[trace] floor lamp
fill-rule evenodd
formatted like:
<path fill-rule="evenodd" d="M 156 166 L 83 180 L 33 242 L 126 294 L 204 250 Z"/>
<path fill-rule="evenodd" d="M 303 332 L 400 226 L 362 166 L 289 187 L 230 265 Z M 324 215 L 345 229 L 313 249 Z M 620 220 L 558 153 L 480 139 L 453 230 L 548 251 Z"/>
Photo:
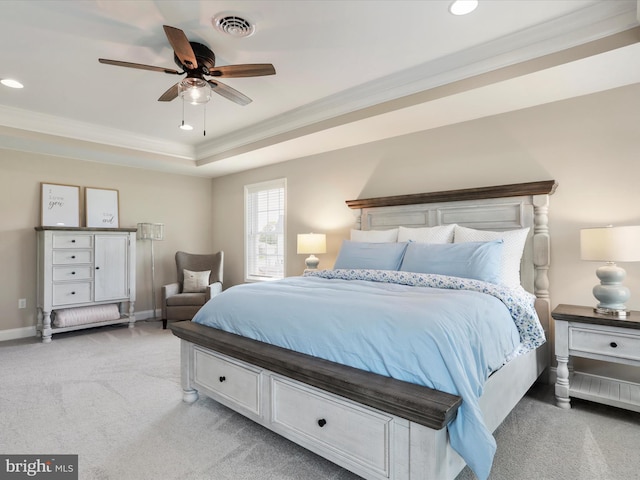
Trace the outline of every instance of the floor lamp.
<path fill-rule="evenodd" d="M 153 314 L 152 319 L 156 320 L 156 304 L 155 281 L 155 271 L 154 246 L 154 240 L 163 240 L 164 236 L 164 224 L 156 223 L 137 223 L 137 239 L 142 240 L 150 240 L 151 260 L 151 279 L 152 301 L 152 310 Z"/>

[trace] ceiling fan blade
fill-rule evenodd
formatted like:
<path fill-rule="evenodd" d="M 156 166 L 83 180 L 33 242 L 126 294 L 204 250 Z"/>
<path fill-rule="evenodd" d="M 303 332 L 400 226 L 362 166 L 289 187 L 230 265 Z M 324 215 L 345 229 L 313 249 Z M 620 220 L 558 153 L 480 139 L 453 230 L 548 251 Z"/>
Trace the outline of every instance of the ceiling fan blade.
<path fill-rule="evenodd" d="M 168 102 L 178 97 L 179 93 L 179 83 L 177 83 L 171 87 L 159 97 L 158 101 Z"/>
<path fill-rule="evenodd" d="M 208 80 L 208 82 L 211 86 L 213 91 L 218 94 L 242 106 L 244 106 L 252 102 L 250 98 L 229 86 L 217 81 L 212 80 Z"/>
<path fill-rule="evenodd" d="M 172 47 L 176 55 L 183 65 L 188 69 L 196 69 L 198 66 L 196 58 L 190 43 L 183 31 L 177 28 L 165 25 L 163 27 L 168 40 Z"/>
<path fill-rule="evenodd" d="M 218 66 L 210 70 L 209 75 L 224 77 L 248 77 L 272 75 L 276 73 L 274 66 L 271 64 L 241 64 L 237 65 Z"/>
<path fill-rule="evenodd" d="M 177 70 L 161 67 L 147 65 L 135 63 L 113 60 L 99 58 L 99 62 L 105 64 L 139 69 L 155 71 L 170 74 L 181 74 Z"/>

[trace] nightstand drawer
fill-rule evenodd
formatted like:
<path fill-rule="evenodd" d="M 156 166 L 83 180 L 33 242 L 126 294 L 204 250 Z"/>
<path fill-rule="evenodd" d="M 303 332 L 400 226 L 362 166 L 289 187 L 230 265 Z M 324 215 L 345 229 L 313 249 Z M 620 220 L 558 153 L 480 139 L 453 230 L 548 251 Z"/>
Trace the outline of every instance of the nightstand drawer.
<path fill-rule="evenodd" d="M 617 358 L 637 360 L 640 361 L 640 336 L 612 330 L 604 328 L 588 327 L 579 327 L 571 326 L 569 332 L 569 349 L 573 351 L 577 351 Z"/>

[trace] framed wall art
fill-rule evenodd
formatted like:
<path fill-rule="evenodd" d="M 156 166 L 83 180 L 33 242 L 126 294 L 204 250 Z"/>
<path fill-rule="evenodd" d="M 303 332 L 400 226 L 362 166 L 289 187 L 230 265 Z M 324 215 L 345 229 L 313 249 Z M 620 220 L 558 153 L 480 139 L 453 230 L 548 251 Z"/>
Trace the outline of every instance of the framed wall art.
<path fill-rule="evenodd" d="M 80 227 L 80 186 L 59 184 L 41 182 L 41 226 L 55 226 L 76 227 Z"/>
<path fill-rule="evenodd" d="M 115 228 L 119 228 L 119 190 L 85 187 L 85 195 L 86 227 Z"/>

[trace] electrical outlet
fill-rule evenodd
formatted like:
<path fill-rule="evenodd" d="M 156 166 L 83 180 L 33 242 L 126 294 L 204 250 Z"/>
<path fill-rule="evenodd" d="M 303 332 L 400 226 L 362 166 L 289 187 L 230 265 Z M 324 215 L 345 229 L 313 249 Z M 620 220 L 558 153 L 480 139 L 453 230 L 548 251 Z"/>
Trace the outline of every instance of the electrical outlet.
<path fill-rule="evenodd" d="M 19 298 L 18 307 L 19 309 L 23 309 L 26 308 L 26 300 L 25 298 L 21 298 L 20 300 Z"/>

